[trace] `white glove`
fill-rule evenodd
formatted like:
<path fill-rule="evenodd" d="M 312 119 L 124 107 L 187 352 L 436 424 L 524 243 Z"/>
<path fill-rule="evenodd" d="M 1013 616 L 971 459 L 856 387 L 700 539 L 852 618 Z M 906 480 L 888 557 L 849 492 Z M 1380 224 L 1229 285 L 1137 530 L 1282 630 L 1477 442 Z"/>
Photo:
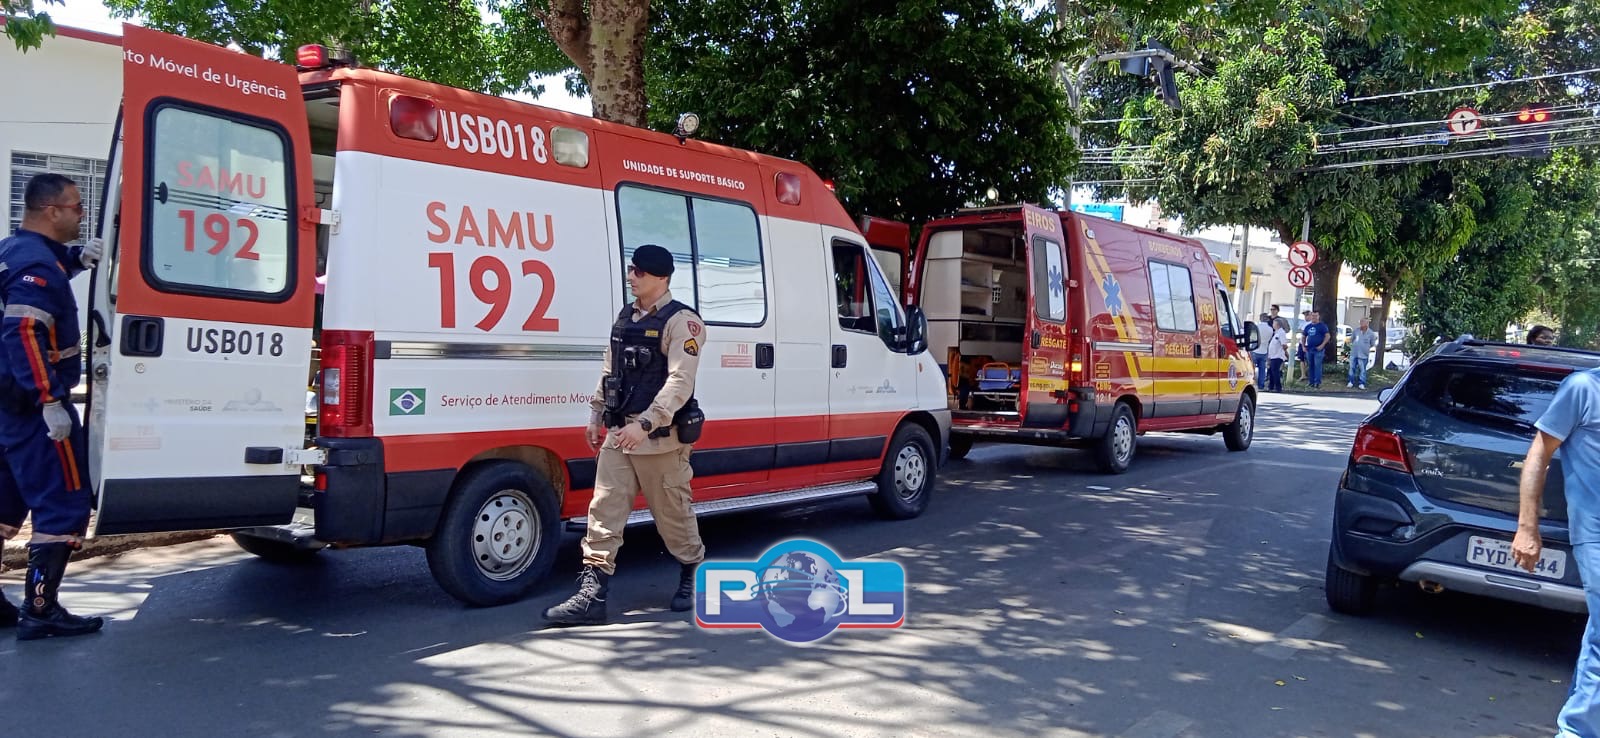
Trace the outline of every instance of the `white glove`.
<path fill-rule="evenodd" d="M 103 240 L 99 238 L 91 238 L 83 246 L 81 250 L 79 260 L 85 269 L 93 269 L 98 262 L 103 257 L 104 249 Z"/>
<path fill-rule="evenodd" d="M 43 405 L 43 417 L 48 429 L 48 436 L 53 441 L 62 441 L 69 436 L 73 425 L 71 417 L 66 408 L 59 402 L 52 402 Z"/>

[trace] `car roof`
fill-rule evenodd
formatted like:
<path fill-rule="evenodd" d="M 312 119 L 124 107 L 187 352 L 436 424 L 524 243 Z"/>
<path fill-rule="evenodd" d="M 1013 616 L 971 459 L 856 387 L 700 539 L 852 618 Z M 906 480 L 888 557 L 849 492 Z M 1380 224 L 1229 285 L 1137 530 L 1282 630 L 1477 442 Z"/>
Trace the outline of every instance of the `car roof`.
<path fill-rule="evenodd" d="M 1439 344 L 1430 357 L 1472 359 L 1512 363 L 1534 363 L 1583 369 L 1600 367 L 1600 352 L 1572 348 L 1485 341 L 1468 338 L 1463 338 Z"/>

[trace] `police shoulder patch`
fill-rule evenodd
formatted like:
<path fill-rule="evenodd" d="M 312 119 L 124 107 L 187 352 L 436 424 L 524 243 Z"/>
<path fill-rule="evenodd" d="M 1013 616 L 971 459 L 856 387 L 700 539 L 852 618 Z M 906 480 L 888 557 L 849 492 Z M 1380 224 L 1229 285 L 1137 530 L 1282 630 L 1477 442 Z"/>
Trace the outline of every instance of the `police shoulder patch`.
<path fill-rule="evenodd" d="M 689 338 L 684 341 L 683 348 L 686 353 L 691 356 L 698 356 L 698 344 L 695 338 Z"/>

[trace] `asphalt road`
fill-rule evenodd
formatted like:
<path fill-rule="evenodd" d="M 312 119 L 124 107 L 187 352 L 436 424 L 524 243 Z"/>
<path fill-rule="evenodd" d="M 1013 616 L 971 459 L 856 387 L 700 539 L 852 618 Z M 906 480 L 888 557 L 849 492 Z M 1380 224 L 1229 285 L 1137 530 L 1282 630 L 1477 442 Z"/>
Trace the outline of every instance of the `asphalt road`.
<path fill-rule="evenodd" d="M 1101 477 L 1079 451 L 980 445 L 967 460 L 946 465 L 934 507 L 914 522 L 881 523 L 861 500 L 707 520 L 704 535 L 714 557 L 750 558 L 784 537 L 817 537 L 848 557 L 890 557 L 905 564 L 910 587 L 908 622 L 899 630 L 842 632 L 812 647 L 794 647 L 752 631 L 706 632 L 666 608 L 677 569 L 652 530 L 631 531 L 611 598 L 618 622 L 602 627 L 541 631 L 537 613 L 567 594 L 577 562 L 575 533 L 549 585 L 525 603 L 489 610 L 466 610 L 435 588 L 420 548 L 331 552 L 309 567 L 280 567 L 251 559 L 222 539 L 77 564 L 63 599 L 76 610 L 114 618 L 102 635 L 56 642 L 0 643 L 0 713 L 21 732 L 283 736 L 329 735 L 1110 736 L 1165 738 L 1256 736 L 1549 736 L 1570 675 L 1583 623 L 1573 616 L 1462 596 L 1394 589 L 1373 618 L 1359 619 L 1330 614 L 1321 591 L 1333 491 L 1355 427 L 1372 400 L 1278 396 L 1268 399 L 1254 449 L 1230 455 L 1218 437 L 1148 436 L 1129 475 Z M 15 602 L 21 581 L 10 573 L 2 583 Z"/>

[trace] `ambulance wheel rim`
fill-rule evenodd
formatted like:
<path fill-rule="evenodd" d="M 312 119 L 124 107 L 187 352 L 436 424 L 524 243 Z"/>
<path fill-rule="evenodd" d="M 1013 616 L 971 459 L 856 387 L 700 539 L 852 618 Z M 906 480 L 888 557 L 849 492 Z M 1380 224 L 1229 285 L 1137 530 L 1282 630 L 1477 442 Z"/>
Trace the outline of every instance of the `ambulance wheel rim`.
<path fill-rule="evenodd" d="M 1121 462 L 1127 459 L 1131 456 L 1134 434 L 1132 425 L 1126 416 L 1118 418 L 1113 431 L 1112 448 L 1115 459 Z"/>
<path fill-rule="evenodd" d="M 909 443 L 900 450 L 895 463 L 895 480 L 896 492 L 902 500 L 912 500 L 921 494 L 927 477 L 926 459 L 921 450 L 915 443 Z"/>
<path fill-rule="evenodd" d="M 472 540 L 474 559 L 482 575 L 491 580 L 504 581 L 516 578 L 531 565 L 540 546 L 542 535 L 537 513 L 521 490 L 506 489 L 490 497 L 480 509 L 474 521 Z"/>
<path fill-rule="evenodd" d="M 1239 434 L 1242 439 L 1248 441 L 1253 438 L 1253 413 L 1249 402 L 1245 402 L 1240 405 L 1238 417 L 1238 424 Z"/>

